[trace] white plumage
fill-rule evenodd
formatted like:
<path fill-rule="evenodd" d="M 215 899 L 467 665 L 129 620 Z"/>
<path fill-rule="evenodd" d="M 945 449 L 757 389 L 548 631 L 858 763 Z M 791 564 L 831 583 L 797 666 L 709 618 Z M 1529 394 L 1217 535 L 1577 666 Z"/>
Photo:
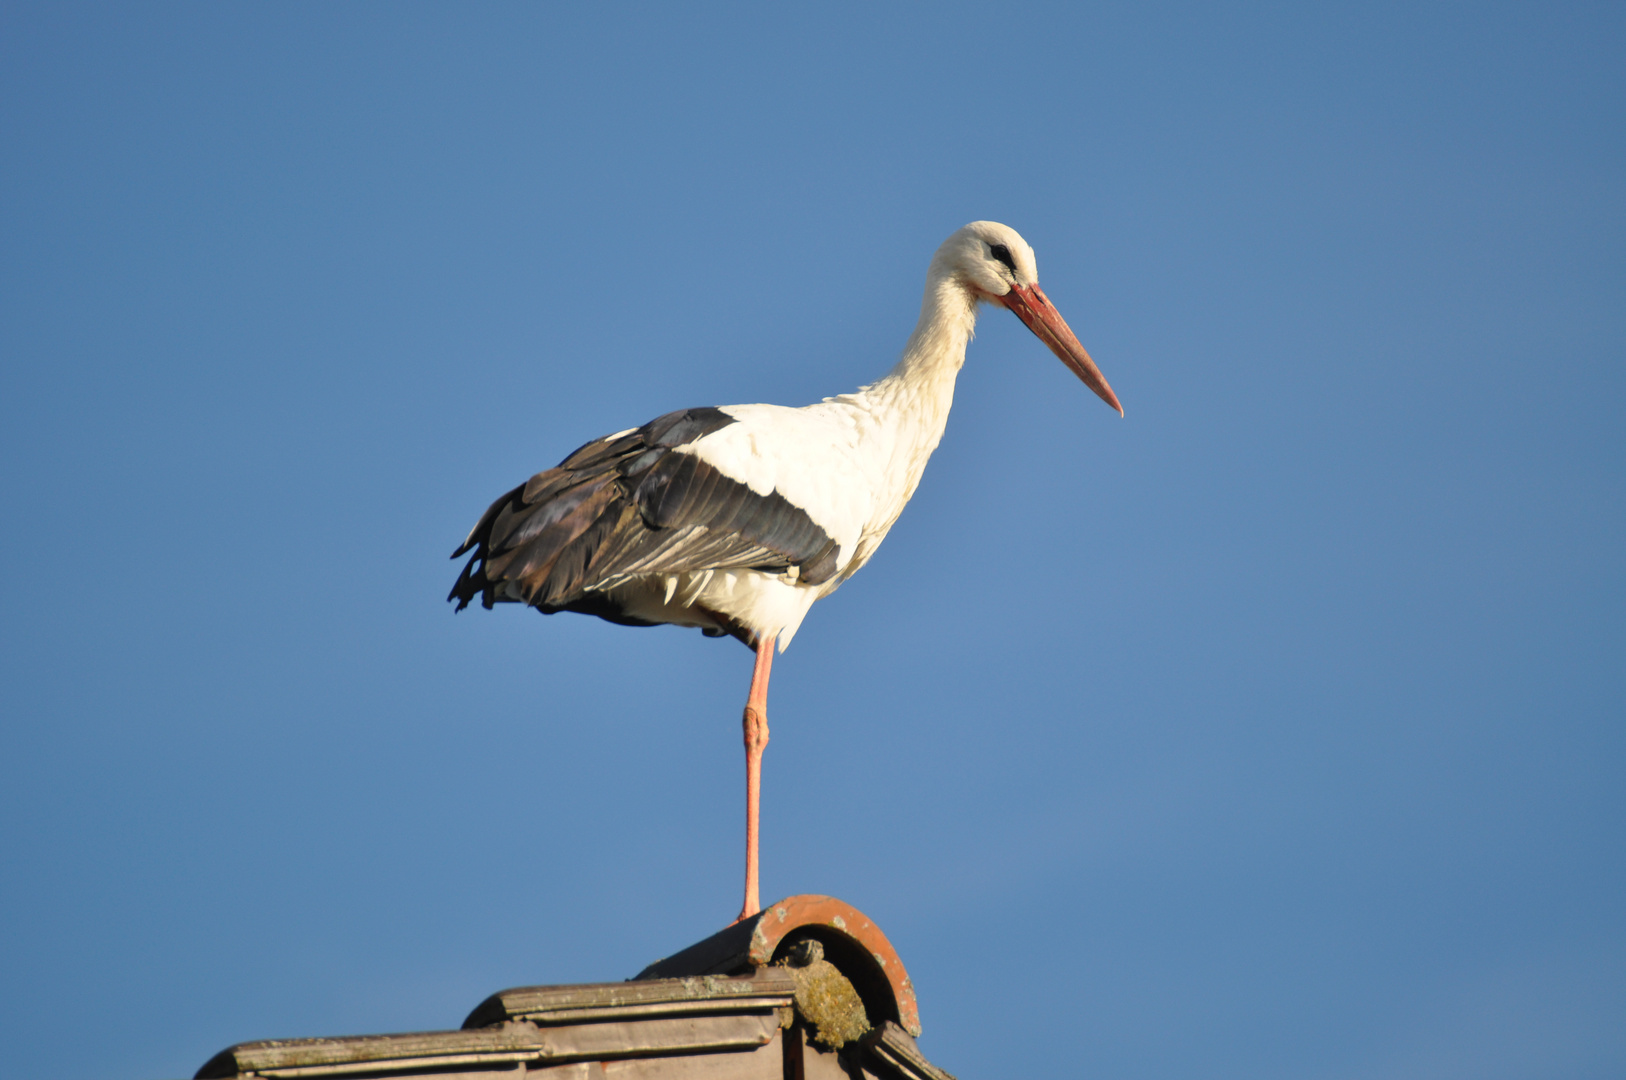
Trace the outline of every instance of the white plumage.
<path fill-rule="evenodd" d="M 745 916 L 756 912 L 756 778 L 766 734 L 765 699 L 770 657 L 790 643 L 814 601 L 835 590 L 870 558 L 914 492 L 945 427 L 979 303 L 998 303 L 1019 316 L 1103 401 L 1122 411 L 1107 382 L 1039 287 L 1033 250 L 1014 230 L 994 222 L 974 222 L 957 231 L 938 250 L 929 265 L 921 316 L 895 368 L 872 385 L 801 408 L 756 404 L 685 410 L 590 443 L 494 503 L 453 557 L 474 551 L 451 595 L 463 608 L 477 595 L 487 607 L 502 600 L 529 603 L 546 613 L 576 611 L 635 625 L 672 624 L 735 636 L 758 652 L 745 723 L 748 758 L 748 862 Z"/>

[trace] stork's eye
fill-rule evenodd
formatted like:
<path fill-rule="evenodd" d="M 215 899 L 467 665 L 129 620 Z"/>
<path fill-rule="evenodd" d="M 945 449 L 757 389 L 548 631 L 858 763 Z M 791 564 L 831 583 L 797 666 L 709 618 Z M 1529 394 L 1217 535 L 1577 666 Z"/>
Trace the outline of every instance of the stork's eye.
<path fill-rule="evenodd" d="M 1014 273 L 1015 269 L 1013 257 L 1008 246 L 1001 244 L 991 246 L 990 251 L 994 258 L 1001 262 Z"/>

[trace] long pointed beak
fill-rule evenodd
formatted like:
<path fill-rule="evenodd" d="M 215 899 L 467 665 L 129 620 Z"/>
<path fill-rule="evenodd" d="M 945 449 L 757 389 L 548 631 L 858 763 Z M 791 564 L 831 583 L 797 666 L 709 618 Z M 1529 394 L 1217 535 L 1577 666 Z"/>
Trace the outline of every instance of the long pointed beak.
<path fill-rule="evenodd" d="M 1006 295 L 993 298 L 1011 310 L 1091 389 L 1109 405 L 1123 415 L 1123 408 L 1101 372 L 1054 306 L 1036 283 L 1030 286 L 1014 285 Z"/>

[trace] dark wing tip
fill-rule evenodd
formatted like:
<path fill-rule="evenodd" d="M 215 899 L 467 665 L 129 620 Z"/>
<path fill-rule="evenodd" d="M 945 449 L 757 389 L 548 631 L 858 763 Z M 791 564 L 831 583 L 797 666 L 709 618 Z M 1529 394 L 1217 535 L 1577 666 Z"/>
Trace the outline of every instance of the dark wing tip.
<path fill-rule="evenodd" d="M 446 599 L 450 602 L 456 599 L 457 603 L 454 613 L 463 610 L 475 596 L 484 593 L 489 593 L 490 583 L 485 577 L 482 558 L 478 553 L 467 563 Z"/>

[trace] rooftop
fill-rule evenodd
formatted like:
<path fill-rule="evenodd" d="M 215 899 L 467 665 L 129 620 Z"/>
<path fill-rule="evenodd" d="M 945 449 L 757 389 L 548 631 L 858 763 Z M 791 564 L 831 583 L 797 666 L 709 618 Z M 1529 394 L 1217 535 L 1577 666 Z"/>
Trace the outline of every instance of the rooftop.
<path fill-rule="evenodd" d="M 863 1077 L 875 1080 L 954 1080 L 923 1057 L 914 1039 L 921 1031 L 914 991 L 903 965 L 882 932 L 860 912 L 834 897 L 793 896 L 653 964 L 626 982 L 524 987 L 493 994 L 471 1011 L 459 1030 L 350 1037 L 260 1041 L 235 1045 L 214 1056 L 195 1074 L 201 1080 L 232 1078 L 302 1078 L 478 1080 L 535 1077 L 564 1080 L 610 1077 L 620 1080 L 808 1080 Z"/>

